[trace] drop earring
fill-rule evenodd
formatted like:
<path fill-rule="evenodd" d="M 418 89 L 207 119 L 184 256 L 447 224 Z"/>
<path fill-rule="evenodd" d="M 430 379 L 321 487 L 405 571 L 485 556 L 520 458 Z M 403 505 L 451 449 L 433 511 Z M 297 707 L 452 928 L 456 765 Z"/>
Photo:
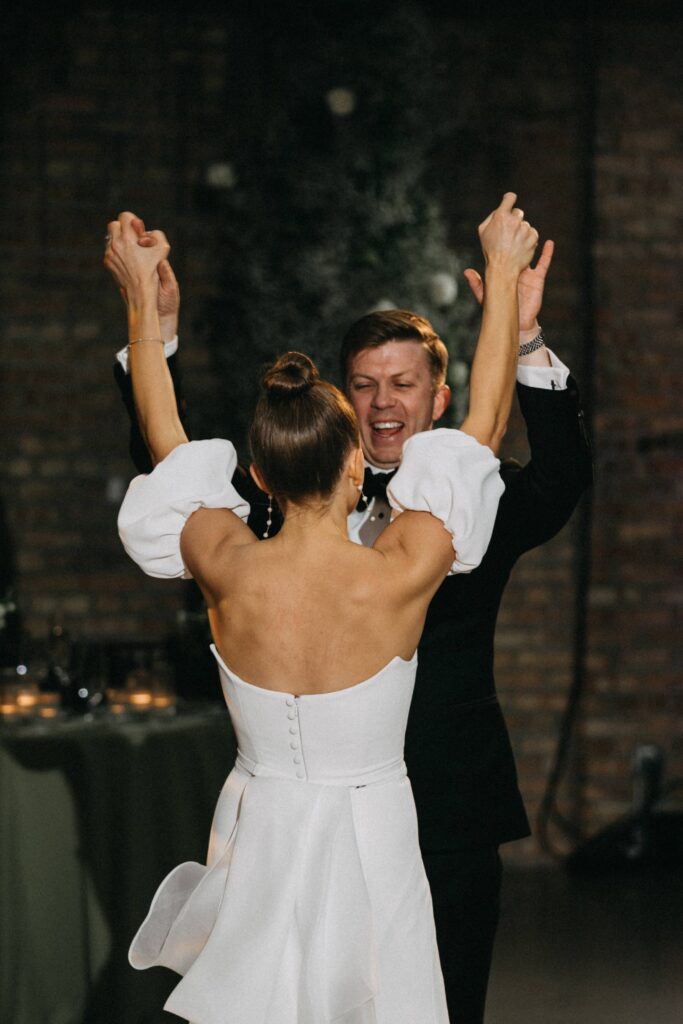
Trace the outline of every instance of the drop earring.
<path fill-rule="evenodd" d="M 269 538 L 269 533 L 272 522 L 273 505 L 272 504 L 273 499 L 272 494 L 268 494 L 268 502 L 267 515 L 266 528 L 262 536 L 264 540 Z"/>
<path fill-rule="evenodd" d="M 370 499 L 364 493 L 362 487 L 364 486 L 360 483 L 357 487 L 360 493 L 360 501 L 364 502 L 365 508 L 361 511 L 366 511 L 369 509 Z M 376 517 L 372 514 L 369 518 L 369 522 L 374 522 Z"/>

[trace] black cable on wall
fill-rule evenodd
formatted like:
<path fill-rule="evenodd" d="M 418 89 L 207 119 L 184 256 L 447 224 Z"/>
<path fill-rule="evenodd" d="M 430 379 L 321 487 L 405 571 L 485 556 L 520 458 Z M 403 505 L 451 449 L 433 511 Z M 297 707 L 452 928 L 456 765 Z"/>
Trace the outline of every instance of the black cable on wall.
<path fill-rule="evenodd" d="M 577 160 L 580 181 L 579 194 L 578 248 L 579 260 L 577 275 L 580 282 L 578 320 L 581 339 L 578 374 L 580 380 L 585 428 L 591 433 L 595 401 L 596 322 L 594 247 L 596 236 L 595 166 L 597 143 L 597 119 L 599 95 L 600 28 L 593 16 L 589 15 L 579 25 L 576 38 L 577 81 L 580 114 Z M 576 842 L 582 839 L 580 827 L 561 812 L 558 806 L 558 791 L 569 767 L 586 684 L 588 601 L 591 573 L 593 496 L 591 490 L 581 500 L 576 519 L 574 634 L 572 657 L 572 679 L 565 709 L 561 718 L 556 749 L 537 817 L 538 839 L 543 850 L 555 856 L 562 855 L 549 832 L 554 825 L 569 841 Z"/>

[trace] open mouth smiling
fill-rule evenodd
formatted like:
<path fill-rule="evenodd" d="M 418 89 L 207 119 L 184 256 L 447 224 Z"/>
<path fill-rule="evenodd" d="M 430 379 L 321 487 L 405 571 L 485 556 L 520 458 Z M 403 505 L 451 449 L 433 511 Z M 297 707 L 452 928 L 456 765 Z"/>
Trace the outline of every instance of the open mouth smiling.
<path fill-rule="evenodd" d="M 395 436 L 403 429 L 405 425 L 402 421 L 394 420 L 382 420 L 371 423 L 371 428 L 374 435 L 380 437 L 390 438 Z"/>

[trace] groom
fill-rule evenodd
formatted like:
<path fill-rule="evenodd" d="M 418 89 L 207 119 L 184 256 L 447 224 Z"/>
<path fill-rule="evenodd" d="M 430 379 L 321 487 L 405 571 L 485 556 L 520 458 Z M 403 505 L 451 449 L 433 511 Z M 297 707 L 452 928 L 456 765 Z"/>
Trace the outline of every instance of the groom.
<path fill-rule="evenodd" d="M 591 477 L 590 451 L 575 384 L 566 367 L 546 348 L 538 322 L 546 274 L 552 258 L 553 243 L 546 243 L 535 270 L 530 268 L 520 277 L 520 355 L 517 392 L 528 433 L 531 457 L 526 467 L 504 462 L 500 471 L 505 484 L 490 546 L 480 566 L 471 573 L 447 577 L 432 601 L 419 647 L 417 680 L 406 740 L 406 759 L 417 805 L 422 850 L 432 892 L 439 945 L 451 1019 L 459 1024 L 482 1023 L 494 937 L 498 919 L 501 878 L 499 844 L 529 835 L 528 821 L 517 785 L 515 765 L 505 724 L 496 696 L 493 672 L 494 634 L 499 604 L 511 570 L 520 555 L 554 536 L 567 521 Z M 368 464 L 364 494 L 348 524 L 351 538 L 369 545 L 389 520 L 385 475 L 397 465 L 405 439 L 429 427 L 444 414 L 451 394 L 446 383 L 447 351 L 427 320 L 402 310 L 368 314 L 352 326 L 341 344 L 342 375 L 359 420 L 363 448 Z M 174 374 L 178 297 L 173 271 L 167 263 L 160 268 L 160 320 Z M 122 354 L 116 375 L 132 419 L 131 451 L 141 472 L 151 468 L 137 425 Z M 252 493 L 249 478 L 234 483 L 252 503 L 251 525 L 260 536 L 267 513 L 262 494 Z M 474 270 L 465 274 L 478 301 L 483 301 L 484 284 Z"/>
<path fill-rule="evenodd" d="M 478 569 L 446 578 L 431 602 L 419 648 L 417 678 L 406 738 L 406 760 L 417 807 L 421 846 L 432 893 L 438 940 L 451 1020 L 468 1024 L 481 1024 L 498 913 L 501 878 L 499 844 L 529 835 L 527 818 L 517 784 L 514 758 L 493 682 L 494 634 L 499 606 L 510 572 L 520 555 L 554 536 L 564 526 L 591 477 L 591 458 L 576 387 L 566 368 L 545 346 L 538 322 L 545 276 L 552 257 L 552 245 L 547 243 L 535 270 L 526 270 L 520 282 L 520 353 L 517 391 L 532 454 L 527 466 L 503 462 L 500 472 L 505 484 L 490 545 Z M 426 320 L 402 310 L 370 314 L 353 325 L 342 342 L 341 359 L 347 391 L 358 416 L 366 461 L 367 492 L 375 495 L 367 508 L 350 516 L 350 536 L 369 544 L 388 520 L 385 472 L 397 465 L 403 443 L 412 432 L 429 428 L 448 406 L 445 347 Z M 483 284 L 473 271 L 466 272 L 475 295 L 483 298 Z"/>

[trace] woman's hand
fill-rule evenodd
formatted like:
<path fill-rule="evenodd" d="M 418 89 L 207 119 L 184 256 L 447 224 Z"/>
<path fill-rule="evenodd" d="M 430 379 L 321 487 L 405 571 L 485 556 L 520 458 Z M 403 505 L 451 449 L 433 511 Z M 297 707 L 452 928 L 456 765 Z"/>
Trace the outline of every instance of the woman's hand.
<path fill-rule="evenodd" d="M 162 338 L 166 341 L 172 340 L 178 334 L 178 324 L 180 300 L 179 286 L 171 265 L 167 259 L 163 259 L 158 265 L 158 277 L 157 310 Z M 136 216 L 130 222 L 138 237 L 138 244 L 144 247 L 149 247 L 148 236 L 143 220 Z M 128 307 L 128 296 L 125 288 L 119 285 L 119 290 L 124 303 Z"/>
<path fill-rule="evenodd" d="M 130 311 L 153 298 L 156 307 L 160 284 L 159 265 L 166 260 L 171 247 L 162 231 L 145 231 L 140 234 L 140 224 L 144 230 L 144 224 L 132 212 L 122 212 L 117 219 L 108 224 L 108 243 L 105 251 L 104 264 L 113 276 L 124 294 Z"/>
<path fill-rule="evenodd" d="M 164 355 L 158 308 L 160 286 L 166 286 L 173 296 L 175 279 L 166 260 L 170 247 L 162 231 L 145 231 L 143 222 L 130 212 L 125 212 L 109 224 L 104 263 L 117 282 L 126 300 L 128 313 L 129 354 L 134 398 L 141 431 L 155 465 L 178 445 L 188 440 L 179 418 L 173 386 Z"/>
<path fill-rule="evenodd" d="M 523 211 L 515 207 L 516 193 L 505 193 L 499 206 L 479 225 L 479 235 L 487 266 L 486 277 L 486 290 L 481 327 L 470 378 L 470 408 L 461 429 L 497 452 L 507 426 L 517 366 L 519 343 L 518 283 L 520 274 L 530 265 L 538 240 L 538 233 L 524 219 Z"/>
<path fill-rule="evenodd" d="M 484 257 L 488 267 L 498 267 L 518 274 L 528 267 L 533 257 L 538 241 L 538 232 L 525 220 L 523 211 L 513 205 L 517 198 L 515 193 L 508 192 L 504 194 L 500 204 L 479 226 L 478 231 Z"/>

